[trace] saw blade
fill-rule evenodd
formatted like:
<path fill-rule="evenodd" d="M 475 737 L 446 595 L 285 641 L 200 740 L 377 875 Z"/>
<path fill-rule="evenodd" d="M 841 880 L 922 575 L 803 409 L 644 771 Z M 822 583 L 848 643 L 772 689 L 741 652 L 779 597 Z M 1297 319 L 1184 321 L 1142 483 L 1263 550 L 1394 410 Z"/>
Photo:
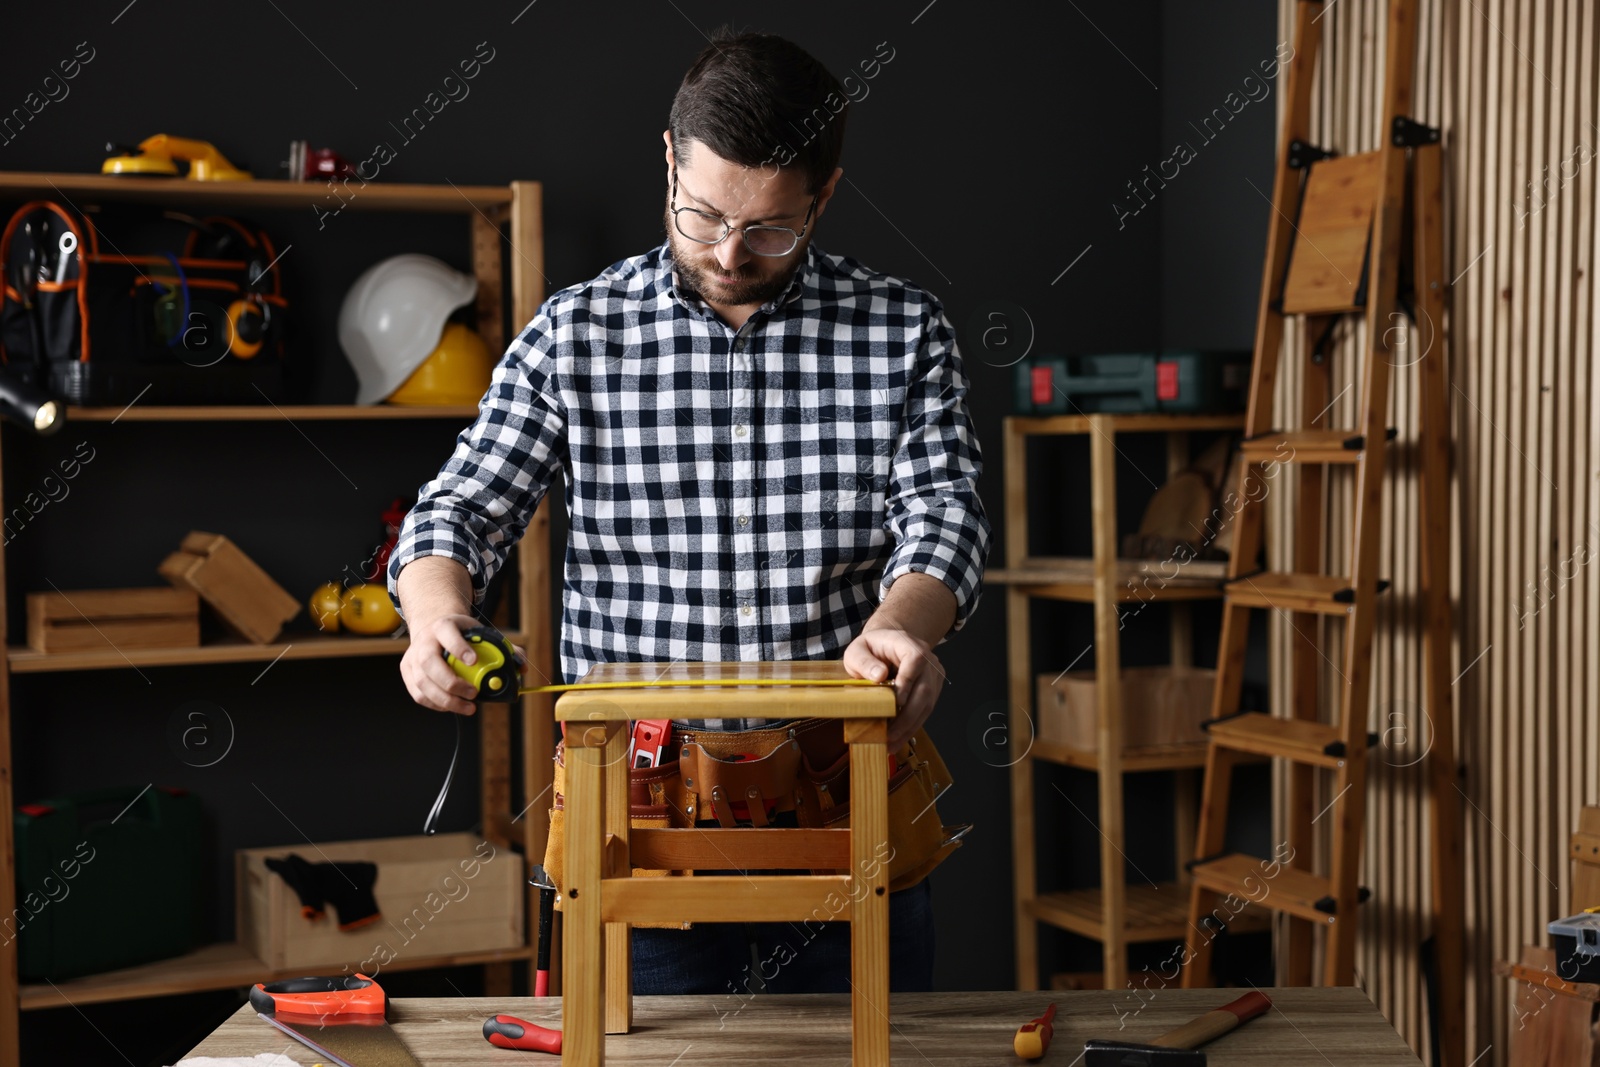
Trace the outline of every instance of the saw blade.
<path fill-rule="evenodd" d="M 261 1018 L 326 1059 L 332 1067 L 422 1067 L 383 1018 L 346 1015 L 332 1016 L 296 1016 L 280 1012 L 275 1016 L 260 1014 Z"/>

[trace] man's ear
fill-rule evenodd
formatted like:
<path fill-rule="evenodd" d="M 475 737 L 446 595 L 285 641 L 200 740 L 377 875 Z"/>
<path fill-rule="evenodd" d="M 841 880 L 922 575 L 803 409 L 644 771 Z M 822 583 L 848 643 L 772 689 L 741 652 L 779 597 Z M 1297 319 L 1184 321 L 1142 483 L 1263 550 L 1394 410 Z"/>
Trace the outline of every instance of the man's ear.
<path fill-rule="evenodd" d="M 671 168 L 675 165 L 673 153 L 673 148 L 672 135 L 670 129 L 663 132 L 663 138 L 665 145 L 665 160 L 669 169 L 669 177 Z"/>
<path fill-rule="evenodd" d="M 814 214 L 819 219 L 832 196 L 843 173 L 843 168 L 837 168 L 818 193 L 817 205 Z"/>

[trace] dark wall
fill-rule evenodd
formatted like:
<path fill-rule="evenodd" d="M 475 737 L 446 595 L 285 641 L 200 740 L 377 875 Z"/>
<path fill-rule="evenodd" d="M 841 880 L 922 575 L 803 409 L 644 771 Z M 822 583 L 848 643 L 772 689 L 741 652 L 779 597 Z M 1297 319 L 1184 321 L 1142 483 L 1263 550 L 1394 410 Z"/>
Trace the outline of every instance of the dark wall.
<path fill-rule="evenodd" d="M 1155 178 L 1146 194 L 1161 207 L 1162 344 L 1169 349 L 1251 349 L 1271 202 L 1278 96 L 1286 87 L 1286 69 L 1281 66 L 1274 6 L 1261 0 L 1225 0 L 1205 5 L 1166 0 L 1162 5 L 1163 104 L 1157 157 L 1148 161 Z M 1141 215 L 1126 219 L 1130 227 L 1143 220 Z M 1293 55 L 1287 43 L 1281 56 Z"/>
<path fill-rule="evenodd" d="M 998 426 L 1010 409 L 1011 364 L 1021 351 L 1149 350 L 1164 344 L 1248 346 L 1263 209 L 1239 177 L 1267 170 L 1270 100 L 1251 107 L 1139 216 L 1118 219 L 1125 184 L 1164 156 L 1181 122 L 1210 108 L 1270 51 L 1271 4 L 1233 2 L 1229 15 L 1153 0 L 972 6 L 955 0 L 763 5 L 725 3 L 460 4 L 387 3 L 224 5 L 188 0 L 101 1 L 28 10 L 28 31 L 0 38 L 0 109 L 10 110 L 86 40 L 94 54 L 68 88 L 0 149 L 0 170 L 96 171 L 105 141 L 133 142 L 158 131 L 207 139 L 261 176 L 274 176 L 292 138 L 364 159 L 381 140 L 397 149 L 378 180 L 472 184 L 536 178 L 544 183 L 546 272 L 552 291 L 661 241 L 662 131 L 674 86 L 711 29 L 729 19 L 793 37 L 841 75 L 889 47 L 893 52 L 852 111 L 843 183 L 817 233 L 820 246 L 919 282 L 941 298 L 963 341 L 979 438 L 990 446 L 983 486 L 1003 564 Z M 448 722 L 409 703 L 391 659 L 185 669 L 16 678 L 13 693 L 19 799 L 111 783 L 186 785 L 206 804 L 215 892 L 208 927 L 230 937 L 234 848 L 416 832 L 443 775 L 453 737 Z M 297 596 L 362 559 L 381 532 L 378 514 L 393 496 L 412 496 L 448 453 L 455 427 L 441 424 L 131 424 L 80 426 L 45 444 L 6 430 L 8 497 L 84 439 L 97 451 L 68 498 L 53 504 L 11 544 L 6 561 L 12 602 L 28 591 L 158 583 L 153 568 L 190 528 L 226 532 Z M 941 988 L 1006 988 L 1013 984 L 1008 775 L 980 729 L 1005 698 L 1003 596 L 991 587 L 972 625 L 939 651 L 951 680 L 932 727 L 958 782 L 939 807 L 946 820 L 977 823 L 968 845 L 937 874 Z M 278 239 L 294 302 L 295 358 L 312 399 L 347 402 L 355 385 L 331 332 L 343 290 L 366 265 L 398 251 L 427 251 L 466 269 L 460 218 L 346 213 L 325 219 L 310 211 L 258 214 Z M 85 1008 L 135 1063 L 173 1059 L 237 1001 L 225 995 L 177 999 L 153 1010 L 159 1026 L 126 1027 L 127 1005 Z M 192 767 L 167 737 L 173 715 L 196 699 L 224 708 L 234 747 L 217 765 Z M 24 1017 L 29 1048 L 71 1049 L 73 1062 L 123 1062 L 67 1009 Z M 465 57 L 493 52 L 463 97 L 408 139 L 394 129 Z M 1080 872 L 1095 861 L 1093 828 L 1063 829 L 1046 844 Z M 475 821 L 475 768 L 457 778 L 443 828 L 466 829 Z M 449 994 L 440 978 L 397 976 L 397 989 Z M 1062 500 L 1086 500 L 1086 481 L 1062 474 Z M 1062 516 L 1077 522 L 1087 509 L 1064 503 Z M 470 993 L 472 974 L 447 976 Z M 1135 457 L 1155 475 L 1160 458 Z"/>

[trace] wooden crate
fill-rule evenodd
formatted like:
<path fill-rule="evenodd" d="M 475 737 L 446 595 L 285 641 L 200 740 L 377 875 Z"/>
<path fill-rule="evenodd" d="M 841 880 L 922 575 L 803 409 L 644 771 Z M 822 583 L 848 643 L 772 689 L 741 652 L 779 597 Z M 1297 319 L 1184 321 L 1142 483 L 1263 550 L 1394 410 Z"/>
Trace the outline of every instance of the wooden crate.
<path fill-rule="evenodd" d="M 27 644 L 37 652 L 52 653 L 138 648 L 198 646 L 200 640 L 198 598 L 195 592 L 163 587 L 31 593 L 27 597 Z"/>
<path fill-rule="evenodd" d="M 178 552 L 171 553 L 159 566 L 159 573 L 176 587 L 194 591 L 216 610 L 228 626 L 247 641 L 263 644 L 272 642 L 278 635 L 284 623 L 298 614 L 301 604 L 225 536 L 196 531 L 185 536 Z"/>
<path fill-rule="evenodd" d="M 371 974 L 389 962 L 520 947 L 525 944 L 524 930 L 522 861 L 516 853 L 464 833 L 246 849 L 237 852 L 237 938 L 270 970 L 348 967 Z M 265 860 L 297 853 L 309 863 L 367 861 L 379 866 L 374 892 L 382 916 L 377 922 L 348 932 L 340 931 L 332 908 L 316 923 L 303 917 L 298 896 L 281 877 L 266 868 Z"/>
<path fill-rule="evenodd" d="M 1123 669 L 1120 674 L 1123 741 L 1124 749 L 1203 742 L 1205 736 L 1199 724 L 1209 717 L 1215 676 L 1214 670 L 1178 667 L 1139 667 Z M 1037 733 L 1038 739 L 1085 751 L 1098 751 L 1095 670 L 1085 670 L 1037 676 Z"/>

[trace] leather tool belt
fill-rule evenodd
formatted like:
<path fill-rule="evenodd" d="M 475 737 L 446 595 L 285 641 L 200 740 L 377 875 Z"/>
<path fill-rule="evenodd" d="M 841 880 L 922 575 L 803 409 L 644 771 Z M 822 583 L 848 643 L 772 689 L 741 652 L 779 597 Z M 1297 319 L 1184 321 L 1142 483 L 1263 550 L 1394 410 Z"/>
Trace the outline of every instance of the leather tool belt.
<path fill-rule="evenodd" d="M 675 728 L 657 766 L 629 769 L 630 824 L 635 828 L 686 828 L 691 826 L 837 828 L 849 827 L 849 754 L 840 720 L 804 719 L 774 728 L 727 732 Z M 934 802 L 952 783 L 948 770 L 926 731 L 919 731 L 890 760 L 888 812 L 890 854 L 887 861 L 891 892 L 917 884 L 953 851 L 971 826 L 944 826 Z M 564 746 L 557 745 L 549 835 L 544 866 L 556 887 L 564 889 Z M 633 869 L 634 877 L 693 874 L 689 872 Z M 740 856 L 729 854 L 730 866 L 738 867 Z M 847 873 L 813 869 L 814 874 Z"/>

